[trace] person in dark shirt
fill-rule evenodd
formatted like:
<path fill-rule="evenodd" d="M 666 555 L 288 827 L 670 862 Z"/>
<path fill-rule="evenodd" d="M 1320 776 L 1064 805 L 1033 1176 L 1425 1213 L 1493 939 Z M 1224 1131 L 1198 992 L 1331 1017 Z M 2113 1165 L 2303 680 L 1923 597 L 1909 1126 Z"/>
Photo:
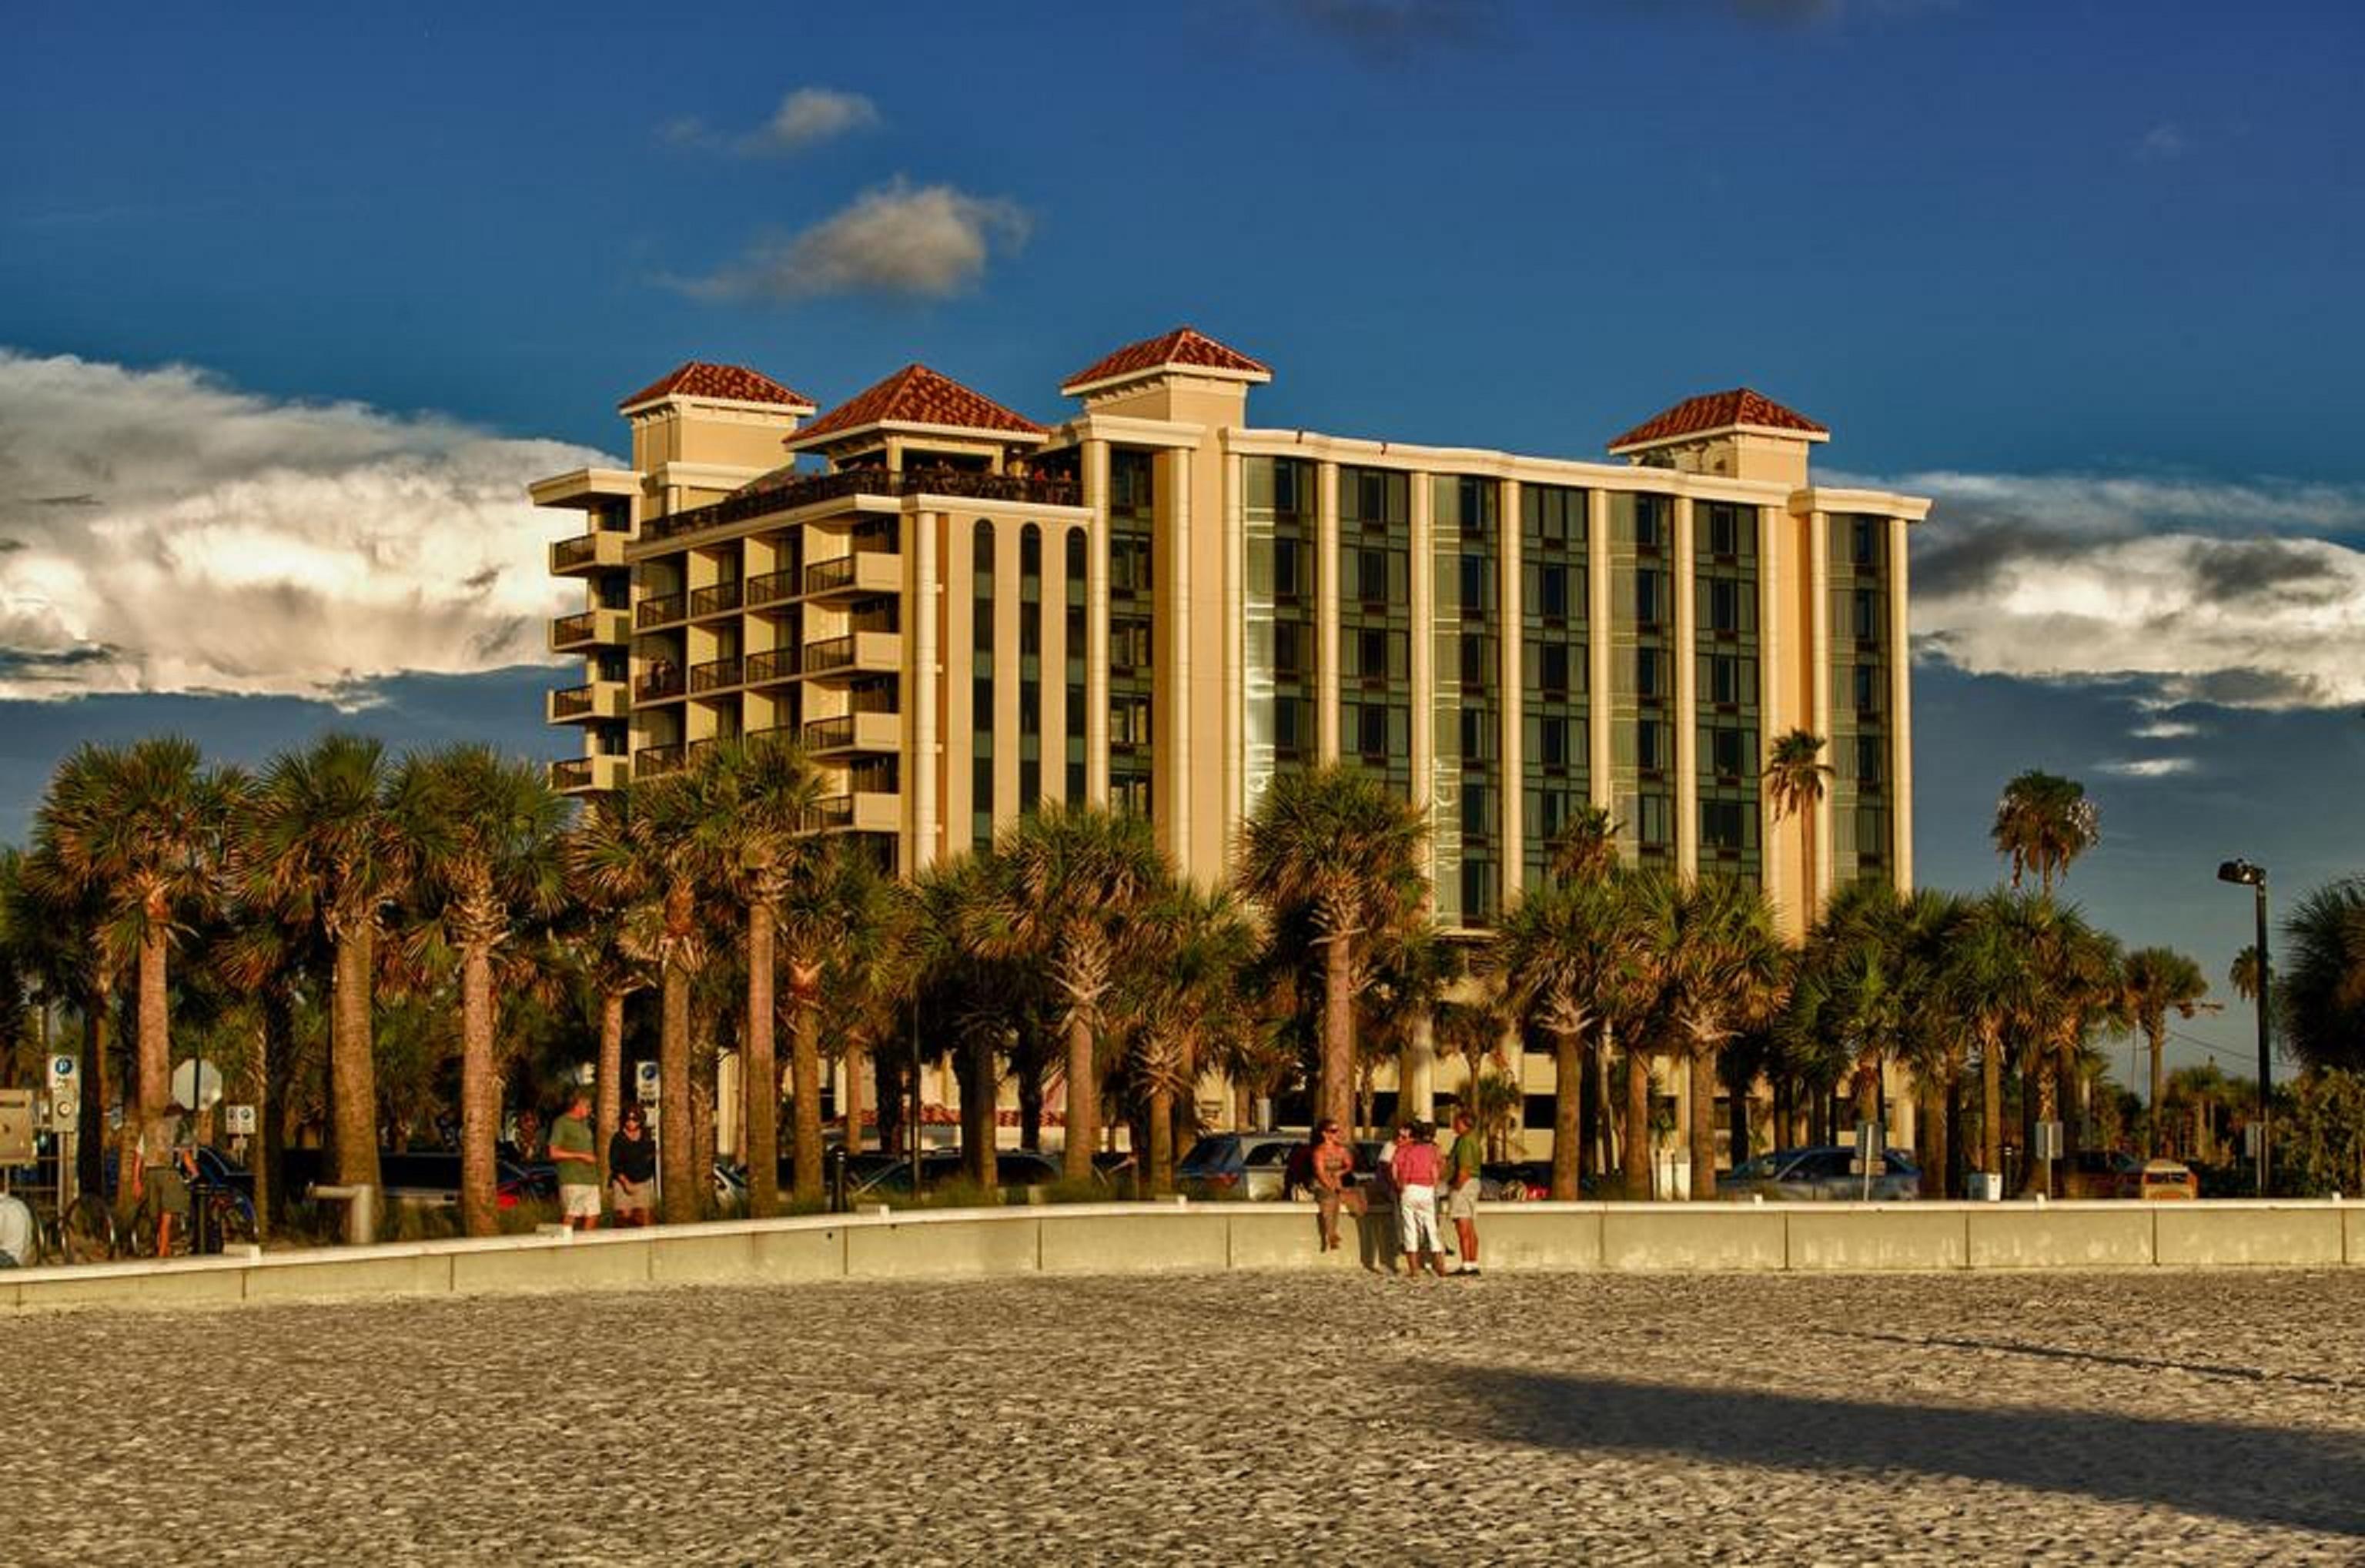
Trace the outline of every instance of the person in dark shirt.
<path fill-rule="evenodd" d="M 655 1206 L 656 1156 L 655 1140 L 647 1135 L 644 1112 L 637 1105 L 626 1106 L 608 1148 L 611 1219 L 616 1226 L 639 1226 L 651 1223 Z"/>

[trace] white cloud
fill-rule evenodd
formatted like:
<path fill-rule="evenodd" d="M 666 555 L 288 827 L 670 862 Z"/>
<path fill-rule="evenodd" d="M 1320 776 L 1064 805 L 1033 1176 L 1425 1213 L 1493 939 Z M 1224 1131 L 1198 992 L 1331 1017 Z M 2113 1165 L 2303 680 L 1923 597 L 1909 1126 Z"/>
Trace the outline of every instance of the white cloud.
<path fill-rule="evenodd" d="M 778 300 L 860 293 L 942 298 L 975 283 L 994 253 L 1011 253 L 1024 245 L 1031 226 L 1027 213 L 1009 200 L 972 196 L 947 185 L 912 186 L 902 179 L 864 195 L 846 208 L 794 236 L 761 242 L 738 262 L 710 276 L 679 286 L 701 297 Z"/>
<path fill-rule="evenodd" d="M 2125 778 L 2148 778 L 2174 776 L 2191 772 L 2197 765 L 2195 759 L 2188 756 L 2163 757 L 2101 762 L 2095 765 L 2100 771 Z"/>
<path fill-rule="evenodd" d="M 2066 680 L 2135 678 L 2151 699 L 2272 709 L 2338 706 L 2365 700 L 2365 555 L 2340 538 L 2365 535 L 2365 488 L 2265 480 L 2233 482 L 1930 473 L 1886 482 L 1937 499 L 1930 522 L 1915 532 L 1913 624 L 1919 649 L 1971 672 Z"/>
<path fill-rule="evenodd" d="M 863 94 L 805 86 L 788 93 L 767 125 L 742 140 L 746 151 L 792 152 L 853 131 L 876 127 L 881 118 L 874 102 Z"/>
<path fill-rule="evenodd" d="M 2148 740 L 2180 739 L 2195 736 L 2202 733 L 2200 724 L 2188 722 L 2161 720 L 2148 722 L 2129 732 L 2134 738 Z"/>
<path fill-rule="evenodd" d="M 461 673 L 544 660 L 544 622 L 580 597 L 547 576 L 546 545 L 558 530 L 521 493 L 529 479 L 611 458 L 559 442 L 504 439 L 439 415 L 397 416 L 356 403 L 296 404 L 241 392 L 188 366 L 142 370 L 66 356 L 38 359 L 0 349 L 0 698 L 38 699 L 129 691 L 343 696 L 360 682 L 403 671 Z"/>

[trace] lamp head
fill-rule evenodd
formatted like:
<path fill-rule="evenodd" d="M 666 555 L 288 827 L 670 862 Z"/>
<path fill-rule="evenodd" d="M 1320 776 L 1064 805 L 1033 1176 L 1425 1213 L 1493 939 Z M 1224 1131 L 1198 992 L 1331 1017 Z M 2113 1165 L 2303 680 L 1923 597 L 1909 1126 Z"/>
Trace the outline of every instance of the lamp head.
<path fill-rule="evenodd" d="M 2217 872 L 2218 879 L 2225 882 L 2263 887 L 2267 879 L 2266 869 L 2244 859 L 2235 859 L 2221 863 Z"/>

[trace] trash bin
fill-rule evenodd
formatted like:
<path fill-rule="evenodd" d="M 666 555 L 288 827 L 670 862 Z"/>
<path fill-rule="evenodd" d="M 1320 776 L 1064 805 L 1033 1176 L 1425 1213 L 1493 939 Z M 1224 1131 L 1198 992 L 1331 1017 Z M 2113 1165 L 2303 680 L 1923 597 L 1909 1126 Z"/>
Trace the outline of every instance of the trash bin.
<path fill-rule="evenodd" d="M 1968 1179 L 1968 1195 L 1973 1201 L 1989 1202 L 2000 1202 L 2002 1197 L 2003 1180 L 2000 1174 L 1990 1172 L 1972 1172 Z"/>

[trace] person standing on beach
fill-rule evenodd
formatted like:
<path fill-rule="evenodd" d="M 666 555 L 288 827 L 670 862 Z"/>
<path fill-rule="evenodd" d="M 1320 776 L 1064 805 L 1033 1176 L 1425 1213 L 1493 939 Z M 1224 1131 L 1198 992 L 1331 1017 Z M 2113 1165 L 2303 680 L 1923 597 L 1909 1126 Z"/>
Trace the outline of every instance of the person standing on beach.
<path fill-rule="evenodd" d="M 571 1229 L 595 1229 L 600 1213 L 601 1202 L 594 1138 L 590 1124 L 591 1108 L 588 1090 L 578 1083 L 570 1089 L 566 1109 L 552 1128 L 548 1152 L 556 1172 L 564 1223 Z"/>
<path fill-rule="evenodd" d="M 1418 1275 L 1425 1264 L 1440 1277 L 1446 1275 L 1438 1233 L 1437 1189 L 1444 1163 L 1434 1141 L 1434 1125 L 1424 1120 L 1412 1124 L 1410 1140 L 1398 1147 L 1392 1164 L 1401 1244 L 1408 1274 Z"/>
<path fill-rule="evenodd" d="M 1476 1219 L 1480 1192 L 1483 1148 L 1470 1112 L 1457 1107 L 1451 1123 L 1456 1136 L 1448 1158 L 1448 1197 L 1447 1216 L 1454 1226 L 1461 1260 L 1458 1274 L 1474 1275 L 1479 1273 L 1479 1242 Z"/>
<path fill-rule="evenodd" d="M 1342 1205 L 1360 1217 L 1365 1211 L 1363 1196 L 1354 1186 L 1354 1156 L 1337 1120 L 1326 1119 L 1317 1127 L 1317 1141 L 1311 1159 L 1311 1181 L 1317 1205 L 1323 1250 L 1334 1250 L 1339 1248 L 1339 1217 Z"/>

